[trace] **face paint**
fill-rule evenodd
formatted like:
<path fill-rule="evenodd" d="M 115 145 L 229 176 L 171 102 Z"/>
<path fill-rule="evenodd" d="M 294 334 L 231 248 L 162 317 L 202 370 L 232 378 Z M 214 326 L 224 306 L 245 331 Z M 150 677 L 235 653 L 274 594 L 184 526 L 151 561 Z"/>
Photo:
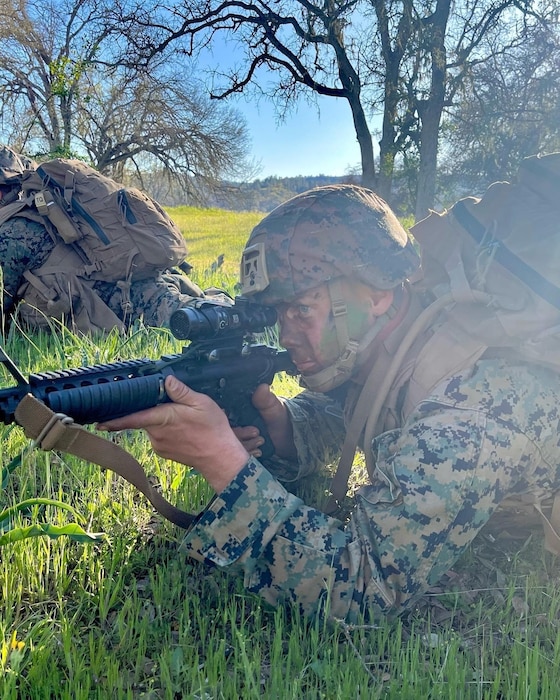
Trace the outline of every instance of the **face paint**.
<path fill-rule="evenodd" d="M 328 283 L 321 285 L 298 297 L 293 302 L 277 305 L 280 333 L 279 342 L 288 350 L 293 361 L 302 375 L 307 377 L 321 375 L 332 367 L 337 374 L 340 363 L 349 363 L 348 344 L 351 340 L 350 349 L 357 348 L 359 342 L 364 336 L 377 322 L 376 305 L 371 289 L 362 283 L 351 280 L 337 281 L 334 287 Z"/>
<path fill-rule="evenodd" d="M 339 356 L 341 351 L 336 331 L 333 314 L 331 312 L 324 326 L 319 342 L 319 353 L 324 366 L 327 366 Z"/>
<path fill-rule="evenodd" d="M 366 302 L 358 299 L 359 300 L 349 300 L 347 304 L 347 321 L 348 333 L 350 338 L 358 339 L 362 337 L 365 332 L 371 325 L 371 320 L 370 305 L 366 304 Z"/>

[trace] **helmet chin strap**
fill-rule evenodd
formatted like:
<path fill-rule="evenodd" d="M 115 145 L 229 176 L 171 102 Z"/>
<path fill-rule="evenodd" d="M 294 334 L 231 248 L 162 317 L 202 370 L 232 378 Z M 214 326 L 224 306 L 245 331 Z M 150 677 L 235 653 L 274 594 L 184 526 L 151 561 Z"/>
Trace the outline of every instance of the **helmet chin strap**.
<path fill-rule="evenodd" d="M 324 393 L 344 383 L 352 374 L 364 350 L 370 345 L 393 315 L 395 311 L 393 307 L 385 314 L 377 318 L 375 322 L 361 339 L 350 339 L 347 320 L 348 316 L 347 302 L 344 295 L 341 278 L 335 278 L 327 283 L 329 292 L 339 352 L 337 359 L 329 366 L 311 375 L 300 377 L 300 384 L 312 391 Z"/>

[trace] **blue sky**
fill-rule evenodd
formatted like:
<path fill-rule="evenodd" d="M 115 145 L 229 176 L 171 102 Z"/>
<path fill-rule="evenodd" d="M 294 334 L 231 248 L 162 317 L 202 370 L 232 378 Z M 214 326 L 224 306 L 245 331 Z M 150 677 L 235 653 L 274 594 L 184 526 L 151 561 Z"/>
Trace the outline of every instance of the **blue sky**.
<path fill-rule="evenodd" d="M 348 100 L 318 95 L 300 86 L 300 99 L 281 122 L 272 101 L 262 97 L 259 101 L 255 97 L 255 91 L 250 89 L 244 94 L 230 97 L 227 102 L 242 114 L 246 121 L 252 144 L 252 159 L 261 166 L 255 177 L 262 179 L 270 176 L 287 177 L 301 175 L 345 175 L 350 168 L 355 169 L 360 167 L 360 153 Z M 218 34 L 213 37 L 212 42 L 200 50 L 193 65 L 194 71 L 207 80 L 207 87 L 211 89 L 214 71 L 223 74 L 238 68 L 238 62 L 243 63 L 241 47 L 227 35 Z M 264 94 L 275 83 L 264 68 L 255 78 L 255 84 L 261 86 Z M 218 80 L 218 93 L 228 84 Z"/>
<path fill-rule="evenodd" d="M 252 156 L 262 166 L 256 177 L 260 179 L 275 175 L 281 177 L 304 175 L 343 175 L 351 168 L 359 165 L 360 156 L 349 106 L 346 100 L 321 96 L 318 103 L 320 109 L 301 100 L 297 108 L 280 124 L 273 105 L 265 101 L 255 104 L 241 99 L 235 103 L 235 107 L 245 117 L 252 142 Z"/>
<path fill-rule="evenodd" d="M 360 155 L 351 113 L 347 100 L 317 95 L 300 85 L 300 99 L 284 120 L 280 122 L 273 103 L 265 98 L 258 100 L 254 97 L 256 91 L 248 89 L 246 94 L 231 96 L 227 102 L 242 114 L 245 119 L 252 142 L 252 158 L 261 165 L 256 177 L 262 179 L 271 176 L 326 175 L 341 176 L 360 165 Z M 242 58 L 241 47 L 225 35 L 218 34 L 212 38 L 212 43 L 201 49 L 193 66 L 196 71 L 208 80 L 207 88 L 211 89 L 213 70 L 223 74 L 233 69 Z M 274 83 L 269 73 L 263 68 L 256 77 L 255 84 L 263 86 L 263 92 L 269 91 Z M 217 77 L 220 92 L 228 82 L 221 83 Z M 317 104 L 311 104 L 304 96 L 311 97 Z"/>

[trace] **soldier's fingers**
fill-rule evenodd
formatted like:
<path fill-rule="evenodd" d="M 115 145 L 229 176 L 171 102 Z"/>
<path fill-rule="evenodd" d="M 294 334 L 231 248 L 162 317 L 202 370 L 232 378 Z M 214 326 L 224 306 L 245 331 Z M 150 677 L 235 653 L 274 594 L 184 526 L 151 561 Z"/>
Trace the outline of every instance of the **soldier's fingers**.
<path fill-rule="evenodd" d="M 282 404 L 276 395 L 272 392 L 271 387 L 267 384 L 260 384 L 253 394 L 252 399 L 253 405 L 262 413 L 269 412 L 282 409 Z"/>
<path fill-rule="evenodd" d="M 173 402 L 190 406 L 195 405 L 198 401 L 199 394 L 191 389 L 179 380 L 173 375 L 169 375 L 165 380 L 165 389 L 168 396 Z"/>
<path fill-rule="evenodd" d="M 239 427 L 233 428 L 233 432 L 246 450 L 253 456 L 258 457 L 262 455 L 260 448 L 264 443 L 264 439 L 260 434 L 257 428 L 253 426 L 249 426 L 245 427 Z"/>
<path fill-rule="evenodd" d="M 103 431 L 116 431 L 128 429 L 139 429 L 154 425 L 157 420 L 153 413 L 157 409 L 147 409 L 147 410 L 135 413 L 119 418 L 105 421 L 97 424 L 96 429 Z"/>
<path fill-rule="evenodd" d="M 237 437 L 241 441 L 247 441 L 258 438 L 260 435 L 258 428 L 254 426 L 244 426 L 240 427 L 234 427 L 233 431 Z"/>

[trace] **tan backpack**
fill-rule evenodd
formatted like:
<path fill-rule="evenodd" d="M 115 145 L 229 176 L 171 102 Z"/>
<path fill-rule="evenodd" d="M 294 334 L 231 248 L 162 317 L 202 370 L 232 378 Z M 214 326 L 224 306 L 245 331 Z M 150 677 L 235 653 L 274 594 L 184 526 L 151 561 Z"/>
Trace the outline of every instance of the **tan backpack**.
<path fill-rule="evenodd" d="M 56 319 L 76 330 L 86 333 L 105 332 L 116 327 L 121 333 L 126 329 L 126 325 L 107 305 L 95 291 L 95 281 L 73 274 L 70 270 L 79 268 L 81 259 L 73 248 L 60 242 L 54 248 L 43 265 L 38 269 L 24 271 L 25 282 L 18 291 L 18 298 L 22 300 L 17 309 L 17 314 L 25 326 L 47 330 L 51 327 L 51 319 Z M 123 318 L 127 320 L 123 308 Z"/>
<path fill-rule="evenodd" d="M 48 327 L 50 317 L 62 320 L 83 332 L 125 327 L 123 323 L 95 292 L 94 285 L 97 280 L 118 284 L 122 289 L 123 303 L 130 313 L 128 290 L 132 281 L 157 277 L 161 272 L 178 265 L 184 266 L 187 253 L 186 243 L 178 227 L 158 204 L 137 189 L 123 187 L 79 160 L 55 159 L 26 170 L 21 180 L 22 197 L 0 209 L 0 224 L 14 216 L 24 217 L 43 224 L 56 244 L 41 268 L 25 271 L 26 281 L 18 291 L 18 297 L 26 302 L 19 307 L 18 313 L 26 324 L 36 327 Z"/>
<path fill-rule="evenodd" d="M 455 303 L 452 314 L 453 322 L 482 344 L 494 348 L 507 348 L 523 358 L 560 370 L 560 152 L 524 159 L 516 183 L 500 182 L 492 184 L 482 198 L 467 197 L 442 214 L 433 213 L 412 228 L 412 233 L 421 246 L 423 279 L 420 284 L 439 298 L 450 293 Z M 483 292 L 487 298 L 483 303 L 474 299 L 473 292 Z"/>
<path fill-rule="evenodd" d="M 447 320 L 431 339 L 431 359 L 444 354 L 437 351 L 442 336 L 457 337 L 462 333 L 464 344 L 482 352 L 487 350 L 516 357 L 560 371 L 560 152 L 524 159 L 515 183 L 499 182 L 491 185 L 482 198 L 467 198 L 459 201 L 448 211 L 441 214 L 433 213 L 411 229 L 422 250 L 423 287 L 433 292 L 439 301 L 449 294 L 455 303 L 451 304 Z M 560 495 L 552 494 L 526 494 L 519 499 L 509 499 L 499 509 L 523 513 L 522 505 L 532 504 L 541 517 L 547 550 L 560 555 Z M 444 352 L 461 355 L 461 349 L 446 347 Z M 428 367 L 428 353 L 425 353 L 424 368 Z"/>
<path fill-rule="evenodd" d="M 26 172 L 22 179 L 22 207 L 18 215 L 25 216 L 27 212 L 35 219 L 37 214 L 63 243 L 72 246 L 82 261 L 82 266 L 74 273 L 93 280 L 114 281 L 146 278 L 183 262 L 187 254 L 186 244 L 181 232 L 164 210 L 154 201 L 137 189 L 124 187 L 79 160 L 54 159 Z"/>

